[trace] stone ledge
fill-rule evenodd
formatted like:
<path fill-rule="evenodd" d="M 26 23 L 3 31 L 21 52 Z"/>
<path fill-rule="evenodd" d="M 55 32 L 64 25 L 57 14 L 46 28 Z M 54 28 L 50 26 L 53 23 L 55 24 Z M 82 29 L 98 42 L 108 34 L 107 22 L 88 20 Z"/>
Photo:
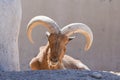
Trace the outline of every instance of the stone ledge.
<path fill-rule="evenodd" d="M 109 72 L 95 71 L 87 71 L 71 70 L 48 70 L 50 71 L 46 70 L 42 70 L 40 71 L 26 71 L 14 72 L 16 71 L 8 72 L 0 72 L 0 80 L 120 80 L 120 75 L 114 74 Z"/>

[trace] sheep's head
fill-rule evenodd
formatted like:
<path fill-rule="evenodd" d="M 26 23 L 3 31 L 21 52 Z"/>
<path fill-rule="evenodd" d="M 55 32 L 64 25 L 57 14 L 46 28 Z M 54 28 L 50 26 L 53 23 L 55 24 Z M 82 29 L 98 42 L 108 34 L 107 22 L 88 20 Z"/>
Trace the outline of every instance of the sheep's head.
<path fill-rule="evenodd" d="M 88 50 L 91 46 L 93 39 L 93 35 L 91 30 L 87 25 L 80 23 L 73 23 L 66 26 L 60 30 L 59 26 L 57 25 L 55 21 L 45 16 L 36 16 L 38 17 L 34 17 L 29 23 L 27 28 L 27 32 L 29 40 L 33 43 L 33 41 L 31 35 L 32 29 L 36 26 L 41 24 L 41 25 L 45 26 L 48 30 L 49 32 L 47 34 L 48 38 L 49 46 L 48 45 L 50 53 L 48 57 L 50 64 L 51 65 L 55 66 L 56 65 L 61 62 L 64 55 L 66 51 L 66 45 L 69 41 L 73 39 L 73 37 L 69 37 L 75 33 L 79 33 L 83 34 L 86 38 L 86 43 L 85 50 Z"/>
<path fill-rule="evenodd" d="M 61 62 L 61 61 L 63 57 L 66 52 L 66 45 L 69 41 L 69 39 L 66 35 L 62 34 L 58 33 L 60 34 L 50 34 L 50 36 L 48 37 L 50 52 L 52 54 L 49 54 L 49 60 L 51 65 L 55 65 Z"/>

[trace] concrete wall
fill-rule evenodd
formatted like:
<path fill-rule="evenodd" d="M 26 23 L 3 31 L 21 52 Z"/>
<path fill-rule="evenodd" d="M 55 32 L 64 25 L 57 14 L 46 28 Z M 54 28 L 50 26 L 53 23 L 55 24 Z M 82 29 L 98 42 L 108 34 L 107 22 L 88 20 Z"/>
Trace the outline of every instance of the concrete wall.
<path fill-rule="evenodd" d="M 52 1 L 44 0 L 22 0 L 22 5 L 23 13 L 21 29 L 19 39 L 20 62 L 21 66 L 21 70 L 28 70 L 29 68 L 29 62 L 32 58 L 32 57 L 36 56 L 39 51 L 39 47 L 46 44 L 47 40 L 45 34 L 46 29 L 42 27 L 36 27 L 33 31 L 33 38 L 35 42 L 35 44 L 31 44 L 28 40 L 27 36 L 26 35 L 26 28 L 27 24 L 32 17 L 39 15 L 44 15 L 48 16 L 52 18 L 62 27 L 70 23 L 77 22 L 79 22 L 87 24 L 92 30 L 94 35 L 94 39 L 93 44 L 91 48 L 88 52 L 84 52 L 83 47 L 84 49 L 85 42 L 85 38 L 81 35 L 76 35 L 76 39 L 72 40 L 67 47 L 67 54 L 70 55 L 75 58 L 79 59 L 84 63 L 89 66 L 92 70 L 109 70 L 120 71 L 120 36 L 119 38 L 120 30 L 120 4 L 119 6 L 120 0 L 70 0 L 50 0 Z"/>
<path fill-rule="evenodd" d="M 22 18 L 21 14 L 22 16 L 21 11 L 21 4 L 20 0 L 0 0 L 0 72 L 1 70 L 4 71 L 14 71 L 12 70 L 18 71 L 20 70 L 19 59 L 18 44 L 18 37 L 20 28 L 21 16 Z"/>

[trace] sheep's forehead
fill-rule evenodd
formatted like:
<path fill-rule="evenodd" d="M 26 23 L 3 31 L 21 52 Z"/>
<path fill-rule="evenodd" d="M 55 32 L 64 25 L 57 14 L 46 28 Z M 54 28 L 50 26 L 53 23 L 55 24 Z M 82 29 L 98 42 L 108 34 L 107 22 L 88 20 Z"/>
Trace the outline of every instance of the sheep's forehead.
<path fill-rule="evenodd" d="M 56 42 L 60 43 L 64 43 L 68 41 L 68 37 L 66 35 L 62 34 L 51 34 L 49 37 L 49 42 L 56 43 Z"/>

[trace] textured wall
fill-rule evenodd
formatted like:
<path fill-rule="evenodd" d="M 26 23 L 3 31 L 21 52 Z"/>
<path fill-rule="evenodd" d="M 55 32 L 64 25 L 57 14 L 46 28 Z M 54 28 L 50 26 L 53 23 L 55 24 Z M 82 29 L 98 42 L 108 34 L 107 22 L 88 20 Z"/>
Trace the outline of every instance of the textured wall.
<path fill-rule="evenodd" d="M 23 14 L 21 30 L 19 40 L 20 58 L 21 70 L 27 70 L 29 69 L 28 64 L 32 57 L 36 56 L 36 55 L 39 51 L 39 46 L 46 44 L 47 40 L 45 34 L 46 29 L 42 27 L 36 27 L 33 31 L 33 38 L 35 42 L 36 43 L 32 44 L 28 41 L 28 39 L 26 35 L 26 28 L 27 24 L 32 17 L 39 15 L 45 15 L 50 17 L 54 19 L 61 27 L 61 28 L 66 25 L 73 22 L 81 22 L 87 24 L 92 30 L 94 35 L 94 39 L 93 44 L 91 48 L 88 52 L 84 52 L 83 47 L 84 49 L 85 42 L 85 38 L 81 35 L 76 35 L 76 39 L 70 42 L 67 48 L 67 53 L 75 58 L 79 59 L 84 63 L 94 70 L 109 70 L 120 71 L 120 36 L 119 38 L 120 30 L 120 23 L 119 25 L 120 18 L 119 13 L 120 15 L 120 4 L 119 6 L 120 0 L 70 0 L 50 0 L 52 1 L 44 0 L 22 0 L 23 10 Z"/>
<path fill-rule="evenodd" d="M 18 37 L 20 25 L 21 19 L 21 4 L 20 0 L 0 0 L 0 70 L 9 71 L 11 71 L 16 70 L 16 71 L 20 70 L 19 60 L 18 45 Z"/>

